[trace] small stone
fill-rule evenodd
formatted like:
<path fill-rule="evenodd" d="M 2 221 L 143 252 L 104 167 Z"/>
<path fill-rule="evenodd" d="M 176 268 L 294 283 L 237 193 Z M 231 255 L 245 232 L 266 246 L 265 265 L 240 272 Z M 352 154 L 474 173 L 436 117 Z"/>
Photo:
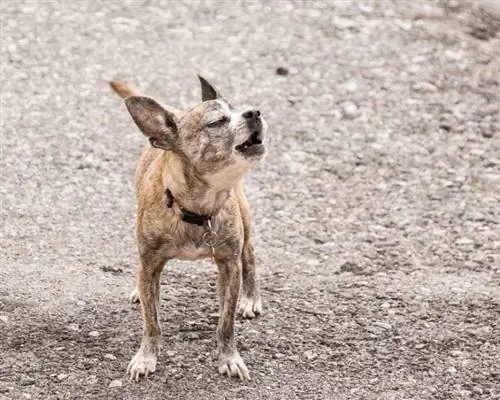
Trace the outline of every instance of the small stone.
<path fill-rule="evenodd" d="M 177 353 L 177 352 L 173 350 L 170 350 L 166 351 L 166 354 L 170 357 L 174 357 Z"/>
<path fill-rule="evenodd" d="M 110 360 L 116 360 L 116 357 L 112 354 L 108 353 L 104 355 L 104 358 Z"/>
<path fill-rule="evenodd" d="M 289 74 L 289 70 L 287 68 L 279 66 L 276 70 L 276 74 L 282 76 L 287 76 Z"/>
<path fill-rule="evenodd" d="M 389 302 L 385 302 L 383 303 L 382 303 L 381 307 L 384 308 L 390 308 L 390 304 Z"/>
<path fill-rule="evenodd" d="M 483 394 L 483 389 L 479 386 L 474 386 L 473 388 L 473 392 L 479 394 Z"/>
<path fill-rule="evenodd" d="M 1 321 L 5 323 L 9 322 L 8 321 L 8 316 L 2 315 L 0 317 L 0 321 Z"/>
<path fill-rule="evenodd" d="M 110 388 L 115 388 L 122 387 L 123 385 L 122 381 L 118 379 L 114 380 L 112 380 L 109 385 Z"/>
<path fill-rule="evenodd" d="M 273 358 L 276 359 L 282 359 L 286 356 L 282 353 L 275 353 L 274 355 L 273 353 Z"/>
<path fill-rule="evenodd" d="M 500 134 L 500 133 L 496 133 L 495 135 L 495 131 L 485 129 L 481 131 L 481 135 L 485 138 L 491 138 L 495 136 L 499 136 Z"/>
<path fill-rule="evenodd" d="M 462 51 L 458 51 L 446 50 L 444 53 L 445 57 L 450 60 L 453 61 L 463 60 L 464 55 Z"/>
<path fill-rule="evenodd" d="M 462 237 L 464 238 L 458 238 L 455 242 L 455 244 L 460 245 L 470 245 L 474 244 L 474 241 L 468 238 Z"/>
<path fill-rule="evenodd" d="M 390 330 L 392 328 L 390 324 L 383 322 L 377 321 L 373 323 L 373 325 L 384 329 L 386 330 Z"/>
<path fill-rule="evenodd" d="M 81 307 L 85 306 L 86 303 L 83 301 L 78 301 L 76 302 L 77 306 Z"/>
<path fill-rule="evenodd" d="M 343 114 L 345 118 L 349 119 L 353 119 L 359 115 L 359 109 L 355 102 L 349 101 L 347 101 L 341 104 Z"/>
<path fill-rule="evenodd" d="M 93 337 L 97 337 L 101 334 L 97 331 L 91 331 L 90 333 L 89 331 L 89 336 Z"/>
<path fill-rule="evenodd" d="M 424 343 L 419 343 L 415 345 L 415 348 L 418 349 L 422 349 L 426 347 L 426 344 Z"/>
<path fill-rule="evenodd" d="M 343 84 L 343 87 L 349 92 L 354 92 L 358 90 L 358 84 L 356 80 L 354 79 L 350 79 Z"/>
<path fill-rule="evenodd" d="M 23 386 L 30 386 L 36 383 L 36 380 L 34 378 L 28 377 L 22 377 L 20 381 L 20 385 Z"/>
<path fill-rule="evenodd" d="M 75 323 L 72 323 L 67 326 L 68 329 L 74 331 L 78 331 L 79 329 L 79 325 Z"/>
<path fill-rule="evenodd" d="M 354 274 L 361 274 L 363 271 L 363 267 L 354 262 L 349 261 L 345 261 L 340 267 L 340 272 L 343 273 L 347 272 L 351 272 Z"/>
<path fill-rule="evenodd" d="M 23 393 L 23 397 L 27 399 L 31 399 L 32 398 L 31 394 L 27 393 Z"/>
<path fill-rule="evenodd" d="M 304 352 L 304 356 L 305 356 L 307 360 L 311 360 L 317 357 L 317 354 L 311 350 L 308 350 Z"/>
<path fill-rule="evenodd" d="M 423 82 L 418 82 L 413 85 L 412 88 L 414 91 L 424 93 L 433 93 L 438 91 L 437 87 L 433 84 L 429 82 L 421 81 Z"/>
<path fill-rule="evenodd" d="M 57 376 L 58 380 L 60 381 L 64 380 L 69 376 L 66 374 L 62 373 L 58 375 Z"/>

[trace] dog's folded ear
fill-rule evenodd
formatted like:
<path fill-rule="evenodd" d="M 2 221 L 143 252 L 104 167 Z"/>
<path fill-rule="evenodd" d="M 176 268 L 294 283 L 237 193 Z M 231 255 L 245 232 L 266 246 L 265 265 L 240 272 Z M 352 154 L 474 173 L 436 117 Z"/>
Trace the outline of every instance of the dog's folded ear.
<path fill-rule="evenodd" d="M 206 79 L 200 75 L 198 75 L 201 85 L 202 97 L 202 101 L 204 101 L 213 100 L 218 98 L 222 98 L 222 97 L 219 92 L 215 87 L 213 84 L 212 84 Z"/>
<path fill-rule="evenodd" d="M 130 96 L 124 100 L 127 108 L 137 126 L 148 139 L 153 147 L 160 148 L 166 150 L 174 150 L 178 134 L 176 120 L 174 114 L 168 111 L 153 99 L 145 96 Z"/>

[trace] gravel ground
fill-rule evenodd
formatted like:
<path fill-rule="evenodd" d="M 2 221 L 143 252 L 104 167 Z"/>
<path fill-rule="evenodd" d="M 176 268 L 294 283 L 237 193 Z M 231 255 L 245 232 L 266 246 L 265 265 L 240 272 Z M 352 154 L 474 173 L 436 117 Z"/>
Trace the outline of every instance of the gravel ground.
<path fill-rule="evenodd" d="M 459 1 L 254 1 L 250 2 L 140 1 L 5 1 L 0 2 L 2 62 L 0 338 L 0 399 L 470 399 L 500 399 L 500 102 L 500 4 L 495 0 L 481 1 L 482 7 Z M 124 370 L 137 347 L 142 329 L 139 308 L 126 302 L 135 274 L 133 173 L 144 140 L 129 118 L 121 101 L 105 86 L 108 79 L 119 75 L 173 106 L 186 107 L 196 103 L 200 95 L 195 72 L 206 74 L 235 105 L 257 104 L 270 125 L 271 146 L 266 163 L 246 178 L 247 194 L 253 209 L 259 263 L 263 271 L 264 316 L 255 321 L 237 321 L 237 338 L 253 380 L 244 384 L 218 376 L 214 354 L 216 317 L 215 268 L 209 263 L 170 263 L 164 274 L 161 316 L 165 345 L 155 377 L 137 384 L 128 381 Z"/>

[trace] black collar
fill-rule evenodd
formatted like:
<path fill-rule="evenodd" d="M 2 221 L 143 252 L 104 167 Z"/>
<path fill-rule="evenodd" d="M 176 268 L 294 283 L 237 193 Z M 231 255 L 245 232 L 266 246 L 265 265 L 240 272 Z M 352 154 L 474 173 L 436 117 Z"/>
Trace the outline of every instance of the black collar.
<path fill-rule="evenodd" d="M 180 211 L 180 217 L 182 221 L 192 224 L 200 226 L 204 226 L 207 222 L 211 220 L 211 216 L 197 214 L 193 212 L 184 209 L 177 203 L 178 207 Z M 173 208 L 175 200 L 170 190 L 167 188 L 165 192 L 166 198 L 166 204 L 168 208 Z"/>

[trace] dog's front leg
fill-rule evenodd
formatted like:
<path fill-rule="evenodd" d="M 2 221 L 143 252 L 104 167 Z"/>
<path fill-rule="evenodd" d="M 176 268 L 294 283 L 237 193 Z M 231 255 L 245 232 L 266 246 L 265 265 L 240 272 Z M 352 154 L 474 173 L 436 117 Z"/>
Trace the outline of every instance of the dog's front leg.
<path fill-rule="evenodd" d="M 145 250 L 140 252 L 140 264 L 138 272 L 137 287 L 143 314 L 143 336 L 140 348 L 129 364 L 127 370 L 133 380 L 139 380 L 141 375 L 147 376 L 151 373 L 155 372 L 158 354 L 159 354 L 161 329 L 159 324 L 158 317 L 160 294 L 160 275 L 166 261 L 166 257 L 162 256 L 159 251 L 153 251 Z"/>
<path fill-rule="evenodd" d="M 240 257 L 233 259 L 216 260 L 219 272 L 219 277 L 218 288 L 220 307 L 220 316 L 217 331 L 217 336 L 219 359 L 219 372 L 230 377 L 238 377 L 242 380 L 250 378 L 248 370 L 239 354 L 235 344 L 234 333 L 235 314 L 241 283 L 241 262 Z"/>

